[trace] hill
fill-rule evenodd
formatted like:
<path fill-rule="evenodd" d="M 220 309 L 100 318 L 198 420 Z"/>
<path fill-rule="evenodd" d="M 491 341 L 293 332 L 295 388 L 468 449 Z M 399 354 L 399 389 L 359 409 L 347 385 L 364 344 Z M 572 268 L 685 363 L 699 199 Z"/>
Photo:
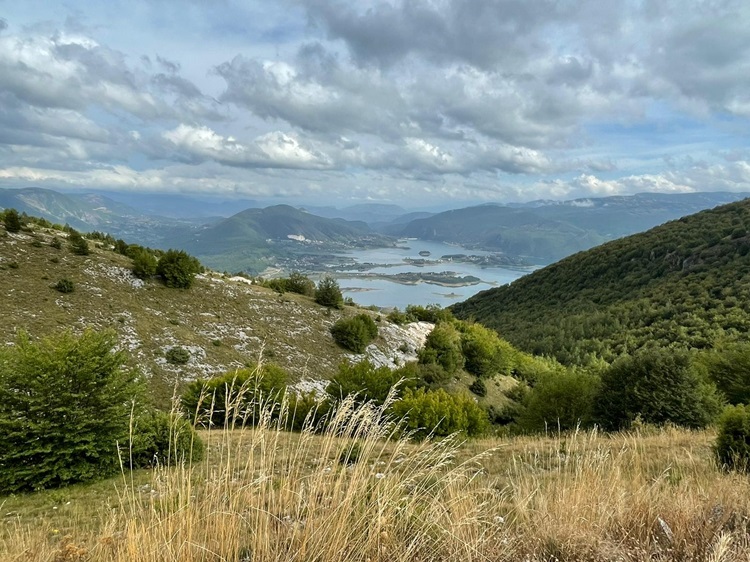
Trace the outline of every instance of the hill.
<path fill-rule="evenodd" d="M 646 345 L 705 348 L 743 339 L 750 326 L 750 200 L 744 200 L 677 220 L 640 234 L 630 236 L 569 257 L 517 280 L 510 285 L 485 291 L 452 307 L 453 314 L 462 319 L 471 318 L 497 330 L 510 342 L 529 352 L 554 356 L 564 363 L 586 363 L 598 357 L 608 360 Z"/>
<path fill-rule="evenodd" d="M 330 219 L 311 214 L 287 205 L 278 205 L 261 209 L 247 209 L 215 224 L 209 225 L 199 231 L 189 240 L 175 240 L 176 244 L 186 248 L 212 268 L 234 271 L 245 270 L 258 272 L 268 266 L 276 264 L 276 259 L 301 254 L 330 251 L 343 248 L 392 245 L 392 240 L 373 232 L 364 222 Z"/>
<path fill-rule="evenodd" d="M 101 194 L 93 193 L 64 193 L 42 188 L 25 188 L 21 189 L 0 189 L 0 209 L 12 208 L 32 216 L 41 217 L 54 223 L 67 224 L 83 232 L 102 231 L 138 244 L 166 249 L 167 245 L 166 239 L 185 238 L 200 224 L 190 220 L 178 220 L 146 214 L 128 205 Z"/>
<path fill-rule="evenodd" d="M 340 311 L 320 307 L 310 298 L 288 293 L 282 295 L 241 278 L 231 278 L 210 271 L 197 277 L 192 288 L 187 290 L 171 289 L 156 280 L 142 281 L 131 274 L 132 260 L 90 240 L 91 254 L 86 256 L 73 255 L 64 241 L 60 249 L 51 245 L 55 238 L 65 241 L 66 232 L 32 225 L 19 233 L 8 233 L 0 226 L 0 330 L 0 345 L 12 345 L 19 330 L 27 331 L 32 338 L 44 337 L 62 329 L 70 329 L 77 333 L 87 328 L 98 330 L 113 329 L 132 360 L 149 378 L 156 400 L 163 404 L 171 397 L 174 385 L 186 380 L 218 374 L 246 365 L 255 365 L 260 357 L 286 368 L 294 380 L 324 380 L 334 374 L 340 362 L 348 355 L 335 344 L 329 332 L 331 325 L 341 317 L 361 313 L 361 309 L 346 307 Z M 425 335 L 395 326 L 382 319 L 380 336 L 369 351 L 379 364 L 416 358 L 416 351 Z M 167 351 L 176 346 L 189 350 L 190 357 L 185 365 L 176 365 L 166 360 Z M 71 280 L 75 290 L 65 295 L 53 287 L 61 278 Z"/>
<path fill-rule="evenodd" d="M 426 218 L 412 221 L 402 228 L 388 228 L 387 233 L 403 236 L 435 240 L 504 253 L 525 258 L 535 263 L 546 264 L 613 239 L 645 230 L 674 219 L 722 204 L 739 200 L 744 196 L 736 193 L 645 194 L 559 201 L 541 201 L 503 206 L 491 204 L 448 211 Z"/>

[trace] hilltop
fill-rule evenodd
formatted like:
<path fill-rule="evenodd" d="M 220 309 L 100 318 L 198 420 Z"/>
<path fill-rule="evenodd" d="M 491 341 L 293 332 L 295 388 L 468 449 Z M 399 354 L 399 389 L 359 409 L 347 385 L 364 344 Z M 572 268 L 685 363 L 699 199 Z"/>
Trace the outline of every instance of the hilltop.
<path fill-rule="evenodd" d="M 348 248 L 393 245 L 393 240 L 371 230 L 365 222 L 325 218 L 285 205 L 277 205 L 261 209 L 253 208 L 245 210 L 215 224 L 208 225 L 199 231 L 189 240 L 181 239 L 176 241 L 212 268 L 234 271 L 248 270 L 258 272 L 282 259 L 293 256 L 326 252 Z"/>
<path fill-rule="evenodd" d="M 554 356 L 565 363 L 585 363 L 597 357 L 609 360 L 647 345 L 706 348 L 743 339 L 750 326 L 750 200 L 743 200 L 676 220 L 642 233 L 620 239 L 569 257 L 517 280 L 510 285 L 485 291 L 451 308 L 457 317 L 473 319 L 497 330 L 510 342 L 529 352 Z"/>
<path fill-rule="evenodd" d="M 88 242 L 92 249 L 89 256 L 73 255 L 66 246 L 64 232 L 32 224 L 20 233 L 12 234 L 0 229 L 0 343 L 11 345 L 20 329 L 37 338 L 68 328 L 78 333 L 86 329 L 114 329 L 133 361 L 151 380 L 155 395 L 163 402 L 171 396 L 173 386 L 182 381 L 211 376 L 246 365 L 255 365 L 259 359 L 276 363 L 288 370 L 293 380 L 325 380 L 333 374 L 341 361 L 351 356 L 335 344 L 329 332 L 330 326 L 341 317 L 363 312 L 350 306 L 340 311 L 321 307 L 307 297 L 289 293 L 281 295 L 241 277 L 230 277 L 210 271 L 198 276 L 189 290 L 170 289 L 155 280 L 143 281 L 133 276 L 131 259 L 112 251 L 102 243 Z M 391 364 L 415 358 L 428 330 L 423 326 L 401 328 L 372 313 L 379 321 L 381 336 L 369 350 L 378 364 Z M 175 345 L 187 349 L 191 355 L 185 365 L 174 365 L 167 361 L 166 354 Z M 53 287 L 61 279 L 71 280 L 76 290 L 65 295 Z M 64 242 L 59 250 L 50 244 L 56 237 Z"/>

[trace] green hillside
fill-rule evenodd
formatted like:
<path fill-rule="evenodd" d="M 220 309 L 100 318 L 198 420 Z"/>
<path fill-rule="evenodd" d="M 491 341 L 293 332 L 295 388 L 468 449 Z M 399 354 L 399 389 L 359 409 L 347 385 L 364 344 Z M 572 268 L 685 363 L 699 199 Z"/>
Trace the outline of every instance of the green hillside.
<path fill-rule="evenodd" d="M 597 357 L 609 360 L 647 345 L 693 348 L 707 348 L 743 339 L 750 325 L 750 200 L 744 200 L 677 220 L 640 234 L 617 240 L 572 256 L 520 279 L 508 286 L 485 291 L 451 308 L 458 318 L 473 319 L 497 330 L 512 343 L 529 352 L 551 355 L 566 363 L 585 363 Z"/>
<path fill-rule="evenodd" d="M 233 271 L 247 270 L 256 273 L 275 262 L 274 258 L 286 256 L 290 254 L 324 250 L 329 250 L 333 247 L 345 247 L 373 245 L 390 245 L 390 239 L 371 231 L 365 223 L 338 219 L 329 219 L 305 212 L 287 205 L 279 205 L 260 209 L 248 209 L 201 230 L 189 240 L 175 240 L 175 244 L 186 248 L 212 268 Z"/>

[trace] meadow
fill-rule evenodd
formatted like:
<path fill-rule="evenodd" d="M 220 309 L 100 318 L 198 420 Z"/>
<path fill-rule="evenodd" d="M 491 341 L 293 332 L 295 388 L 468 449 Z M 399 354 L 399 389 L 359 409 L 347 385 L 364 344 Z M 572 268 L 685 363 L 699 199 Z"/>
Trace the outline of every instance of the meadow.
<path fill-rule="evenodd" d="M 182 463 L 121 474 L 118 478 L 51 491 L 0 498 L 0 559 L 11 561 L 195 562 L 200 561 L 454 561 L 605 561 L 749 561 L 750 478 L 719 470 L 712 455 L 714 432 L 636 426 L 632 431 L 608 434 L 592 431 L 525 437 L 501 437 L 465 441 L 459 436 L 438 440 L 411 441 L 386 414 L 386 408 L 344 400 L 322 433 L 309 426 L 300 433 L 285 432 L 268 407 L 254 428 L 227 427 L 200 432 L 208 447 L 204 461 L 191 466 Z"/>

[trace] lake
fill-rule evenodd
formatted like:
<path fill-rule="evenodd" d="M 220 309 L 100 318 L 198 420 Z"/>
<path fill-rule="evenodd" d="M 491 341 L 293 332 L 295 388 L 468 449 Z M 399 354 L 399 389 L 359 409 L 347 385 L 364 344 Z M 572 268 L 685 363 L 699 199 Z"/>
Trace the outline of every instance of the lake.
<path fill-rule="evenodd" d="M 534 267 L 519 269 L 508 269 L 500 267 L 483 267 L 470 263 L 453 263 L 449 262 L 432 265 L 419 266 L 402 262 L 405 258 L 435 260 L 450 254 L 487 255 L 491 253 L 437 242 L 417 240 L 401 240 L 398 245 L 403 247 L 350 251 L 339 255 L 352 258 L 359 264 L 389 264 L 391 267 L 375 267 L 364 272 L 390 274 L 409 272 L 431 272 L 438 273 L 446 271 L 454 272 L 460 276 L 474 276 L 482 280 L 479 284 L 460 287 L 446 287 L 422 282 L 414 285 L 408 285 L 384 279 L 369 279 L 361 276 L 354 268 L 334 274 L 345 297 L 350 297 L 357 303 L 364 306 L 374 305 L 380 307 L 397 307 L 403 310 L 409 304 L 425 305 L 430 304 L 437 304 L 444 307 L 466 299 L 483 290 L 506 284 L 532 271 Z M 429 256 L 420 255 L 420 252 L 431 252 Z"/>

